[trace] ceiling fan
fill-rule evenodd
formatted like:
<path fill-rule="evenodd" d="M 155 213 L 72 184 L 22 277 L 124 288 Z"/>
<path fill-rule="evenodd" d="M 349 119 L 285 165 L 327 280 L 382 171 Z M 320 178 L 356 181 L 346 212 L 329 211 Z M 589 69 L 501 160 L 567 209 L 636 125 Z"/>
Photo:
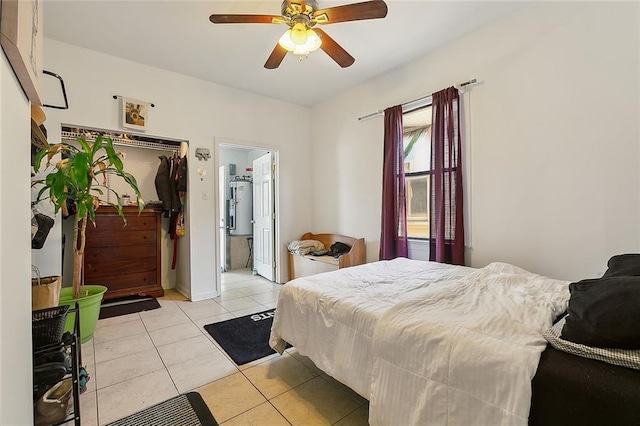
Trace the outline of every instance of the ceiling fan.
<path fill-rule="evenodd" d="M 251 23 L 274 24 L 285 24 L 290 27 L 282 36 L 264 65 L 268 69 L 274 69 L 278 67 L 288 52 L 304 56 L 319 48 L 325 52 L 337 63 L 344 68 L 349 67 L 356 60 L 320 28 L 312 28 L 316 25 L 324 25 L 342 22 L 382 18 L 387 15 L 387 4 L 382 0 L 374 0 L 322 9 L 318 9 L 317 0 L 283 0 L 280 15 L 216 14 L 212 14 L 209 19 L 213 24 L 234 24 Z"/>

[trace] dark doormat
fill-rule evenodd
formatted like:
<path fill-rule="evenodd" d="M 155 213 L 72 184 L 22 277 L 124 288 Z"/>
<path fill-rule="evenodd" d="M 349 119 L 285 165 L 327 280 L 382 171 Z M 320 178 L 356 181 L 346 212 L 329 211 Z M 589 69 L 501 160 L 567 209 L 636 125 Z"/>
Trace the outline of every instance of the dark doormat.
<path fill-rule="evenodd" d="M 238 365 L 242 365 L 275 353 L 268 343 L 275 310 L 271 309 L 266 311 L 233 319 L 207 325 L 204 326 L 205 330 L 213 337 L 233 360 Z"/>
<path fill-rule="evenodd" d="M 131 297 L 105 300 L 103 300 L 100 309 L 99 319 L 104 319 L 112 317 L 134 313 L 143 311 L 156 309 L 162 307 L 154 297 L 132 296 Z"/>
<path fill-rule="evenodd" d="M 140 411 L 124 418 L 108 424 L 107 426 L 159 426 L 163 425 L 168 426 L 217 426 L 218 424 L 199 393 L 195 392 L 188 392 Z"/>

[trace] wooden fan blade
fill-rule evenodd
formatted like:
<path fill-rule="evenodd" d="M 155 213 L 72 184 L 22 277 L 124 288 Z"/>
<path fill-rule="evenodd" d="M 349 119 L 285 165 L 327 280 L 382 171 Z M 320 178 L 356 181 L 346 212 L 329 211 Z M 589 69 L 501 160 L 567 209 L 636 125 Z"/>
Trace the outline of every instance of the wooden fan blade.
<path fill-rule="evenodd" d="M 270 69 L 274 69 L 278 68 L 281 63 L 286 55 L 288 51 L 281 46 L 278 42 L 274 49 L 264 65 L 265 68 Z"/>
<path fill-rule="evenodd" d="M 277 15 L 258 15 L 236 14 L 212 14 L 209 19 L 212 23 L 217 24 L 231 24 L 254 23 L 264 23 L 262 24 L 280 23 L 284 22 L 283 16 Z"/>
<path fill-rule="evenodd" d="M 355 62 L 354 58 L 336 42 L 322 30 L 318 28 L 312 29 L 317 33 L 320 38 L 322 42 L 320 48 L 325 52 L 337 63 L 343 68 L 349 67 L 351 65 Z"/>
<path fill-rule="evenodd" d="M 324 9 L 319 10 L 314 12 L 313 17 L 318 24 L 329 24 L 341 22 L 372 19 L 383 18 L 387 15 L 387 4 L 382 0 L 374 0 L 364 2 L 351 4 Z"/>

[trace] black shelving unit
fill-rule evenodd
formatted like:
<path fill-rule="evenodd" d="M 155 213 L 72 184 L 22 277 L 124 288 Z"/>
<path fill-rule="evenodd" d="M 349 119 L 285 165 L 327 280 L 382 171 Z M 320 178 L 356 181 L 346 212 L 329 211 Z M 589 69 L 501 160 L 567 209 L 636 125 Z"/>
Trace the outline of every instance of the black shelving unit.
<path fill-rule="evenodd" d="M 75 307 L 68 310 L 65 316 L 70 314 L 75 313 L 73 333 L 64 333 L 61 338 L 56 341 L 36 346 L 34 338 L 33 358 L 34 362 L 37 358 L 50 353 L 58 352 L 62 350 L 69 350 L 71 358 L 71 371 L 73 404 L 72 409 L 66 418 L 60 422 L 51 424 L 53 426 L 65 424 L 72 422 L 77 426 L 80 426 L 80 386 L 81 350 L 79 309 L 77 301 Z M 56 384 L 69 378 L 69 373 L 68 373 L 54 383 L 37 383 L 34 373 L 33 391 L 34 411 L 34 421 L 36 414 L 36 403 L 48 389 L 52 388 Z M 34 316 L 38 313 L 43 311 L 34 311 Z M 33 328 L 32 333 L 38 332 Z"/>

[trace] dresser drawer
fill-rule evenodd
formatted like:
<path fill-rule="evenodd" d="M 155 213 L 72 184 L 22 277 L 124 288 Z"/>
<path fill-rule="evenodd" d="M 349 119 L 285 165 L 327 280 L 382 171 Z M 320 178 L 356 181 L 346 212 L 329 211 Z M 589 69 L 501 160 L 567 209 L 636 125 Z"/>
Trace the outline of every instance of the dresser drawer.
<path fill-rule="evenodd" d="M 109 277 L 129 274 L 133 271 L 138 272 L 156 271 L 156 256 L 143 258 L 137 257 L 133 258 L 116 260 L 110 259 L 86 260 L 85 263 L 85 275 L 93 277 Z"/>
<path fill-rule="evenodd" d="M 153 257 L 155 258 L 157 250 L 157 245 L 152 242 L 148 243 L 131 245 L 121 248 L 110 246 L 96 246 L 92 245 L 85 249 L 85 265 L 94 262 L 99 262 L 107 260 L 111 261 L 136 259 Z"/>
<path fill-rule="evenodd" d="M 110 232 L 104 232 L 87 235 L 87 244 L 91 247 L 109 247 L 113 250 L 121 250 L 128 246 L 150 244 L 156 244 L 157 234 L 155 230 L 129 231 L 131 230 L 121 231 L 113 230 Z"/>
<path fill-rule="evenodd" d="M 91 278 L 87 277 L 86 284 L 102 285 L 107 287 L 107 293 L 117 294 L 116 292 L 130 288 L 148 287 L 150 289 L 158 288 L 157 283 L 157 276 L 156 271 L 148 271 L 144 272 L 137 272 L 118 275 L 102 276 L 92 276 Z"/>
<path fill-rule="evenodd" d="M 102 215 L 96 215 L 96 227 L 89 223 L 87 227 L 87 233 L 91 232 L 96 234 L 113 232 L 115 230 L 128 231 L 136 231 L 143 230 L 154 231 L 156 228 L 156 216 L 150 215 L 143 215 L 139 216 L 128 213 L 125 217 L 127 221 L 126 225 L 122 218 L 116 214 Z"/>

